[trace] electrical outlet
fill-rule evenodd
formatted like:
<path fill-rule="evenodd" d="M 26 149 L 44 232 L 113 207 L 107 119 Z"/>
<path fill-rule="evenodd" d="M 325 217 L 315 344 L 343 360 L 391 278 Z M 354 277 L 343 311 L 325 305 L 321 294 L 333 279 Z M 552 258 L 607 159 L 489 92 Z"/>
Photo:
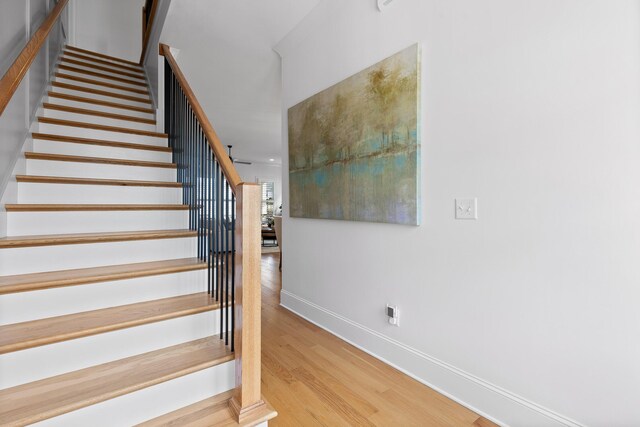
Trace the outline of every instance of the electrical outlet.
<path fill-rule="evenodd" d="M 386 309 L 386 313 L 388 318 L 388 322 L 392 325 L 397 326 L 399 326 L 399 311 L 397 306 L 395 306 L 387 304 Z"/>
<path fill-rule="evenodd" d="M 476 197 L 471 199 L 455 199 L 455 218 L 458 219 L 477 220 L 477 201 Z"/>

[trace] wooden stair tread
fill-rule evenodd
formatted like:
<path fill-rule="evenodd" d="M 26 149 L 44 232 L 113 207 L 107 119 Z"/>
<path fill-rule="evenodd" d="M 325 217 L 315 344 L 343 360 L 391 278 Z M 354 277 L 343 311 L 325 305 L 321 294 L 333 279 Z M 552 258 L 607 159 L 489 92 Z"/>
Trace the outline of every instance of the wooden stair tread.
<path fill-rule="evenodd" d="M 93 56 L 87 55 L 81 53 L 68 50 L 63 51 L 63 55 L 79 60 L 87 61 L 91 61 L 97 63 L 101 65 L 105 65 L 132 72 L 137 73 L 144 73 L 143 69 L 138 65 L 132 66 L 114 62 L 115 61 L 110 61 Z"/>
<path fill-rule="evenodd" d="M 43 108 L 46 109 L 66 112 L 78 114 L 94 116 L 126 121 L 155 125 L 156 121 L 153 119 L 147 119 L 131 116 L 100 111 L 62 105 L 47 103 L 43 103 Z"/>
<path fill-rule="evenodd" d="M 77 73 L 84 74 L 90 76 L 102 78 L 124 83 L 145 87 L 145 89 L 148 85 L 145 81 L 137 80 L 133 80 L 125 78 L 102 73 L 95 71 L 79 68 L 69 65 L 59 64 L 57 68 L 59 70 L 69 71 Z"/>
<path fill-rule="evenodd" d="M 0 418 L 2 422 L 11 425 L 24 425 L 33 423 L 107 400 L 233 360 L 234 356 L 217 336 L 201 339 L 68 373 L 0 391 Z"/>
<path fill-rule="evenodd" d="M 152 104 L 151 98 L 141 98 L 134 96 L 127 95 L 101 90 L 60 82 L 54 81 L 50 83 L 52 87 L 56 87 L 63 88 L 76 91 L 89 93 L 132 101 L 142 103 L 148 104 Z"/>
<path fill-rule="evenodd" d="M 125 76 L 140 79 L 144 79 L 144 74 L 135 72 L 129 72 L 104 66 L 102 66 L 88 62 L 82 61 L 77 60 L 66 57 L 63 55 L 60 59 L 61 62 L 89 68 L 112 73 L 113 74 Z"/>
<path fill-rule="evenodd" d="M 106 82 L 67 74 L 56 72 L 54 77 L 95 85 L 97 85 L 119 90 L 128 91 L 139 94 L 145 95 L 149 95 L 148 90 L 135 88 Z"/>
<path fill-rule="evenodd" d="M 197 258 L 178 259 L 158 261 L 87 268 L 7 276 L 0 276 L 0 295 L 45 289 L 127 279 L 199 270 L 207 268 L 207 263 Z"/>
<path fill-rule="evenodd" d="M 7 212 L 42 212 L 65 211 L 141 211 L 164 210 L 188 210 L 190 205 L 178 204 L 5 204 L 5 208 Z"/>
<path fill-rule="evenodd" d="M 120 62 L 136 66 L 140 65 L 138 63 L 121 58 L 108 55 L 90 50 L 84 49 L 78 47 L 67 45 L 64 50 L 70 50 L 80 52 L 91 55 Z"/>
<path fill-rule="evenodd" d="M 166 146 L 158 146 L 147 144 L 142 144 L 126 142 L 105 140 L 99 139 L 83 138 L 79 137 L 62 135 L 39 133 L 35 132 L 31 134 L 33 139 L 44 140 L 59 142 L 77 143 L 82 144 L 106 146 L 131 149 L 166 152 L 169 153 L 173 150 Z"/>
<path fill-rule="evenodd" d="M 231 390 L 193 404 L 145 422 L 138 425 L 137 427 L 166 427 L 175 426 L 206 427 L 215 426 L 219 427 L 226 426 L 230 427 L 234 426 L 251 427 L 272 419 L 276 417 L 277 413 L 273 407 L 264 399 L 266 406 L 250 418 L 244 421 L 240 424 L 235 421 L 235 417 L 229 406 L 229 400 L 233 395 L 233 390 Z"/>
<path fill-rule="evenodd" d="M 94 157 L 78 156 L 58 154 L 43 153 L 29 152 L 25 152 L 25 157 L 28 159 L 38 160 L 61 161 L 89 163 L 112 164 L 116 165 L 149 167 L 168 168 L 175 168 L 177 167 L 174 163 L 147 161 L 110 158 Z"/>
<path fill-rule="evenodd" d="M 150 131 L 106 125 L 102 125 L 90 123 L 44 117 L 38 117 L 38 122 L 42 123 L 66 126 L 105 131 L 111 132 L 132 134 L 146 136 L 163 138 L 167 138 L 168 134 Z"/>
<path fill-rule="evenodd" d="M 155 113 L 153 109 L 124 104 L 121 104 L 113 102 L 89 98 L 50 91 L 46 94 L 51 98 L 55 98 L 64 99 L 77 102 L 86 103 L 120 109 L 124 109 L 134 111 L 151 114 Z"/>
<path fill-rule="evenodd" d="M 7 353 L 93 335 L 175 318 L 214 310 L 219 308 L 219 304 L 205 292 L 131 304 L 72 314 L 0 326 L 0 354 Z"/>
<path fill-rule="evenodd" d="M 93 185 L 122 186 L 153 187 L 182 188 L 182 184 L 178 182 L 148 181 L 128 180 L 89 178 L 59 177 L 51 176 L 17 175 L 16 176 L 17 182 L 36 183 L 59 184 Z"/>
<path fill-rule="evenodd" d="M 155 230 L 153 231 L 121 232 L 89 233 L 61 234 L 51 235 L 17 236 L 12 236 L 0 238 L 0 249 L 58 245 L 100 243 L 128 241 L 147 240 L 194 237 L 198 235 L 196 230 Z"/>

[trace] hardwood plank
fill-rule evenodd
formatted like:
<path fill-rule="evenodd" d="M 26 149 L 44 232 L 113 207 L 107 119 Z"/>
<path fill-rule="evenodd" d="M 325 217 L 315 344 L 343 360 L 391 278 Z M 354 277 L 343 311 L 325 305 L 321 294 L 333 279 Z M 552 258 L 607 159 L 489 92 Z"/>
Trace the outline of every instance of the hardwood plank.
<path fill-rule="evenodd" d="M 388 425 L 417 426 L 457 426 L 478 427 L 479 415 L 336 337 L 278 305 L 281 285 L 281 274 L 278 270 L 278 253 L 262 254 L 262 392 L 278 412 L 278 417 L 270 421 L 270 427 L 297 425 L 311 426 Z"/>
<path fill-rule="evenodd" d="M 136 427 L 167 427 L 171 426 L 194 427 L 208 427 L 212 426 L 223 427 L 241 426 L 246 427 L 254 426 L 272 419 L 277 416 L 277 412 L 271 406 L 268 401 L 262 410 L 240 424 L 236 422 L 232 412 L 229 408 L 229 400 L 232 395 L 232 391 L 228 391 L 148 421 L 140 424 Z"/>
<path fill-rule="evenodd" d="M 152 167 L 163 168 L 176 168 L 177 166 L 172 163 L 148 161 L 108 158 L 77 156 L 44 153 L 26 152 L 24 156 L 28 159 L 38 160 L 61 161 L 103 164 L 108 164 L 130 166 Z"/>
<path fill-rule="evenodd" d="M 127 64 L 134 65 L 139 65 L 138 63 L 120 58 L 93 51 L 69 45 L 66 45 L 65 49 L 79 52 L 96 56 L 102 58 L 109 59 Z"/>
<path fill-rule="evenodd" d="M 62 73 L 56 71 L 55 77 L 71 80 L 84 83 L 102 86 L 114 89 L 122 90 L 149 96 L 149 91 L 145 89 L 138 89 L 126 86 L 123 86 L 102 81 L 98 80 L 90 79 Z"/>
<path fill-rule="evenodd" d="M 86 122 L 82 122 L 59 119 L 44 117 L 38 117 L 38 122 L 43 123 L 65 126 L 68 126 L 81 128 L 99 130 L 113 132 L 139 135 L 163 138 L 168 138 L 167 134 L 143 130 L 119 127 L 115 126 L 101 125 Z"/>
<path fill-rule="evenodd" d="M 221 306 L 206 292 L 161 299 L 60 316 L 0 326 L 0 355 L 35 347 L 142 325 L 161 321 L 215 310 Z"/>
<path fill-rule="evenodd" d="M 9 67 L 3 76 L 0 80 L 0 116 L 2 114 L 35 59 L 53 27 L 67 4 L 69 0 L 61 0 L 54 7 L 31 37 L 18 56 Z"/>
<path fill-rule="evenodd" d="M 55 81 L 50 83 L 52 87 L 64 88 L 71 90 L 105 96 L 137 102 L 142 103 L 148 104 L 152 104 L 151 100 L 146 98 L 142 98 L 105 91 L 65 83 Z"/>
<path fill-rule="evenodd" d="M 188 210 L 190 205 L 170 204 L 5 204 L 5 210 L 8 212 L 54 212 L 87 211 L 147 211 L 170 210 Z"/>
<path fill-rule="evenodd" d="M 113 102 L 100 100 L 72 95 L 50 91 L 46 94 L 50 97 L 64 99 L 79 102 L 105 106 L 115 108 L 152 114 L 156 112 L 152 109 L 124 104 L 121 104 Z"/>
<path fill-rule="evenodd" d="M 112 281 L 167 274 L 171 274 L 199 270 L 207 268 L 207 263 L 203 262 L 197 258 L 180 259 L 107 266 L 27 274 L 7 276 L 0 276 L 0 295 L 45 289 Z"/>
<path fill-rule="evenodd" d="M 479 417 L 473 424 L 473 427 L 498 427 L 498 425 L 487 419 L 483 417 Z"/>
<path fill-rule="evenodd" d="M 125 115 L 110 113 L 99 111 L 80 108 L 61 105 L 48 103 L 43 103 L 43 108 L 46 109 L 93 116 L 133 122 L 155 125 L 156 121 L 153 119 L 147 119 Z"/>
<path fill-rule="evenodd" d="M 148 86 L 146 81 L 138 80 L 132 80 L 120 77 L 84 69 L 75 67 L 68 65 L 63 64 L 59 64 L 57 68 L 60 70 L 69 71 L 84 74 L 95 77 L 98 77 L 124 83 L 146 87 Z"/>
<path fill-rule="evenodd" d="M 105 140 L 99 139 L 84 138 L 72 136 L 38 133 L 35 132 L 31 134 L 33 139 L 45 140 L 57 142 L 62 142 L 84 144 L 91 145 L 106 146 L 122 148 L 142 150 L 165 152 L 172 153 L 172 148 L 165 146 L 158 146 L 147 144 L 142 144 L 126 142 Z"/>
<path fill-rule="evenodd" d="M 71 57 L 77 60 L 90 61 L 88 62 L 96 63 L 102 65 L 106 65 L 127 71 L 135 73 L 144 73 L 144 72 L 139 65 L 131 66 L 106 60 L 101 59 L 97 57 L 85 55 L 83 54 L 71 51 L 64 51 L 62 56 Z"/>
<path fill-rule="evenodd" d="M 146 181 L 128 180 L 103 179 L 93 178 L 79 178 L 67 177 L 45 176 L 21 175 L 17 175 L 16 178 L 17 182 L 34 183 L 59 184 L 93 185 L 122 186 L 151 187 L 182 188 L 182 184 L 178 182 Z"/>
<path fill-rule="evenodd" d="M 82 61 L 66 58 L 63 55 L 60 59 L 60 62 L 68 64 L 72 64 L 77 66 L 81 66 L 105 72 L 109 72 L 113 74 L 129 77 L 133 78 L 144 79 L 144 75 L 139 73 L 132 73 L 123 71 L 109 67 L 106 67 Z"/>
<path fill-rule="evenodd" d="M 14 236 L 0 238 L 0 249 L 18 248 L 25 247 L 77 244 L 100 243 L 145 240 L 181 238 L 193 237 L 197 236 L 197 231 L 187 230 L 158 230 L 154 231 L 128 232 L 92 233 L 85 233 L 54 235 Z"/>
<path fill-rule="evenodd" d="M 179 377 L 227 362 L 233 359 L 233 355 L 217 336 L 205 338 L 115 361 L 0 391 L 0 419 L 5 423 L 11 425 L 27 425 L 158 384 Z"/>

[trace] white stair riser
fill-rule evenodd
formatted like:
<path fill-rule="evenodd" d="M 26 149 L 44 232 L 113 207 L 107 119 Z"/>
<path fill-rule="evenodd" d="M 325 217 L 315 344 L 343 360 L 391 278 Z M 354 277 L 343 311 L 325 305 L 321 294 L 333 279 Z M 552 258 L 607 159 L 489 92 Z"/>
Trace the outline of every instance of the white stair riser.
<path fill-rule="evenodd" d="M 59 93 L 87 98 L 104 101 L 111 102 L 145 108 L 153 108 L 151 104 L 147 102 L 143 102 L 135 100 L 128 99 L 124 99 L 117 97 L 110 96 L 92 93 L 80 90 L 64 88 L 62 87 L 51 86 L 50 90 L 56 93 Z M 133 97 L 136 98 L 142 98 L 144 97 L 138 96 Z"/>
<path fill-rule="evenodd" d="M 117 119 L 86 114 L 76 113 L 46 108 L 43 111 L 43 116 L 46 117 L 73 121 L 86 122 L 94 124 L 121 127 L 132 129 L 136 129 L 153 132 L 156 132 L 156 124 L 142 123 L 133 121 Z"/>
<path fill-rule="evenodd" d="M 69 372 L 74 371 L 174 345 L 218 334 L 220 311 L 212 311 L 119 330 L 32 348 L 16 352 L 0 355 L 0 387 L 6 388 Z"/>
<path fill-rule="evenodd" d="M 77 77 L 85 79 L 89 79 L 101 82 L 139 89 L 143 90 L 147 88 L 145 82 L 138 80 L 126 77 L 127 76 L 116 76 L 116 79 L 107 77 L 102 77 L 89 74 L 84 72 L 80 72 L 58 68 L 55 72 L 65 75 Z M 141 85 L 127 82 L 130 81 L 139 81 L 145 85 Z M 98 73 L 112 75 L 107 73 L 104 73 L 98 70 L 94 70 Z M 125 81 L 120 80 L 120 77 L 125 80 L 129 81 Z M 74 65 L 66 64 L 72 66 Z"/>
<path fill-rule="evenodd" d="M 18 203 L 107 203 L 119 204 L 135 203 L 169 204 L 182 203 L 182 188 L 114 186 L 62 184 L 28 183 L 18 183 Z"/>
<path fill-rule="evenodd" d="M 7 227 L 8 235 L 19 236 L 53 234 L 63 234 L 105 232 L 187 229 L 189 225 L 189 212 L 183 210 L 177 211 L 158 210 L 154 211 L 98 211 L 76 212 L 7 212 Z"/>
<path fill-rule="evenodd" d="M 45 98 L 44 102 L 61 105 L 78 108 L 88 109 L 103 112 L 117 114 L 121 114 L 139 118 L 154 119 L 154 114 L 137 111 L 124 108 L 119 108 L 78 101 L 70 100 L 65 99 L 53 96 L 49 96 Z"/>
<path fill-rule="evenodd" d="M 113 64 L 117 64 L 125 66 L 136 69 L 137 65 L 115 60 L 109 57 L 99 56 L 92 52 L 76 51 L 73 49 L 66 46 L 62 53 L 68 57 L 69 57 L 69 54 L 78 55 L 92 59 L 94 61 L 106 61 Z"/>
<path fill-rule="evenodd" d="M 116 77 L 145 82 L 144 74 L 138 73 L 134 71 L 130 71 L 117 67 L 112 67 L 107 64 L 97 64 L 93 62 L 67 56 L 63 56 L 62 58 L 82 62 L 82 65 L 71 63 L 64 61 L 59 62 L 58 64 L 98 73 L 111 75 Z M 134 76 L 135 77 L 119 74 L 123 72 Z M 106 68 L 110 68 L 108 70 L 99 69 L 95 67 Z M 89 66 L 83 64 L 90 64 Z"/>
<path fill-rule="evenodd" d="M 10 275 L 23 274 L 80 268 L 84 268 L 141 262 L 146 262 L 193 257 L 197 256 L 197 237 L 192 237 L 180 238 L 158 239 L 102 243 L 72 244 L 63 245 L 0 249 L 0 275 Z"/>
<path fill-rule="evenodd" d="M 147 167 L 89 163 L 27 159 L 27 174 L 32 175 L 37 175 L 67 177 L 97 178 L 135 180 L 167 181 L 176 182 L 176 169 L 172 168 Z"/>
<path fill-rule="evenodd" d="M 39 153 L 60 154 L 80 156 L 112 158 L 132 160 L 136 160 L 162 162 L 172 162 L 172 154 L 168 152 L 134 149 L 97 145 L 53 141 L 34 139 L 34 151 Z"/>
<path fill-rule="evenodd" d="M 196 270 L 169 274 L 165 274 L 112 281 L 77 285 L 26 292 L 0 295 L 0 324 L 4 325 L 81 312 L 183 295 L 207 291 L 207 270 Z"/>
<path fill-rule="evenodd" d="M 33 426 L 46 427 L 56 427 L 85 426 L 100 427 L 131 426 L 173 411 L 229 390 L 235 387 L 234 370 L 234 362 L 230 362 L 200 371 L 135 392 L 125 395 L 38 423 Z"/>
<path fill-rule="evenodd" d="M 125 86 L 121 85 L 114 81 L 112 85 L 118 86 L 122 86 L 122 88 L 107 86 L 101 84 L 75 80 L 71 78 L 59 77 L 55 77 L 52 81 L 80 86 L 86 88 L 103 91 L 106 91 L 129 96 L 132 96 L 150 99 L 149 94 L 143 92 L 146 92 L 146 88 L 142 87 L 134 87 L 130 85 Z M 93 80 L 90 75 L 85 78 L 91 80 Z"/>
<path fill-rule="evenodd" d="M 166 137 L 141 135 L 122 132 L 117 132 L 101 130 L 54 124 L 42 123 L 38 123 L 33 126 L 37 128 L 36 132 L 79 137 L 115 141 L 136 143 L 166 147 L 168 143 Z M 92 123 L 91 121 L 83 120 L 84 123 Z"/>

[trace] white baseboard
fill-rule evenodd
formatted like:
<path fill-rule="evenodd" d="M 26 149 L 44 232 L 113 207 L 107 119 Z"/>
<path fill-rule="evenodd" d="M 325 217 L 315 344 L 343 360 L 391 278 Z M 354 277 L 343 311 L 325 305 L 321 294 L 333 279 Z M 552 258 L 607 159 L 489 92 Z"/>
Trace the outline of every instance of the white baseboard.
<path fill-rule="evenodd" d="M 281 293 L 281 306 L 291 311 L 384 362 L 488 419 L 502 426 L 532 427 L 555 426 L 585 427 L 581 423 L 563 416 L 515 394 L 415 349 L 345 317 L 322 307 L 283 289 Z"/>

